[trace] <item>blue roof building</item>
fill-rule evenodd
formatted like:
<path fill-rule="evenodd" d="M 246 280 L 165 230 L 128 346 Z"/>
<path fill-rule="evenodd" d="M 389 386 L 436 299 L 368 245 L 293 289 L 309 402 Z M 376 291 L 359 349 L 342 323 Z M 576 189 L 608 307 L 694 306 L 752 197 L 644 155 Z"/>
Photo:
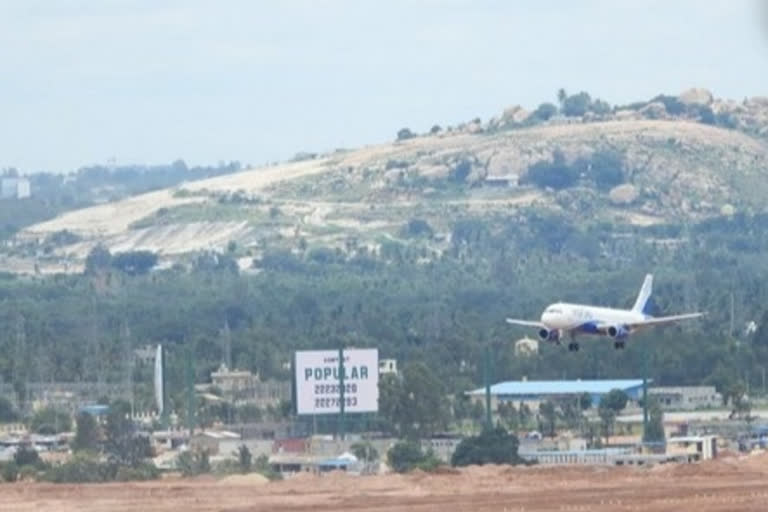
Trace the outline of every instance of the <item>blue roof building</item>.
<path fill-rule="evenodd" d="M 80 408 L 80 412 L 84 412 L 90 414 L 94 416 L 100 416 L 108 413 L 109 409 L 109 405 L 100 405 L 85 405 Z"/>
<path fill-rule="evenodd" d="M 626 379 L 622 380 L 567 380 L 545 381 L 508 381 L 495 384 L 491 386 L 491 396 L 500 403 L 509 401 L 518 402 L 541 401 L 549 399 L 588 394 L 592 397 L 593 406 L 599 404 L 600 398 L 614 389 L 619 389 L 625 392 L 631 400 L 636 401 L 642 397 L 642 379 Z M 485 393 L 485 388 L 479 388 L 466 393 L 474 398 L 482 397 Z"/>

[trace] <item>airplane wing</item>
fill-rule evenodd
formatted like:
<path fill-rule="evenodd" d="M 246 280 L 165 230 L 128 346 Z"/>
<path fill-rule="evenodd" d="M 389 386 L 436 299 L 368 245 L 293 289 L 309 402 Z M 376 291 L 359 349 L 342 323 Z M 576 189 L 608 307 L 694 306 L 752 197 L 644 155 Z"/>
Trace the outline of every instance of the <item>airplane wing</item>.
<path fill-rule="evenodd" d="M 653 317 L 634 323 L 628 324 L 628 327 L 633 328 L 658 325 L 662 325 L 700 317 L 706 313 L 697 312 L 699 313 L 693 313 L 659 317 Z"/>
<path fill-rule="evenodd" d="M 541 322 L 535 321 L 520 320 L 508 318 L 505 320 L 508 324 L 521 326 L 528 327 L 543 328 L 547 328 Z"/>

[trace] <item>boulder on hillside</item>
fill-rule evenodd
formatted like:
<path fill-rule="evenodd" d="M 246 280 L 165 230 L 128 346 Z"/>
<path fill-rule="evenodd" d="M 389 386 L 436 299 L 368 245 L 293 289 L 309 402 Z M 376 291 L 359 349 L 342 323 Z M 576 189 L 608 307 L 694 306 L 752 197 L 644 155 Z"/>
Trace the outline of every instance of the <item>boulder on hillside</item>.
<path fill-rule="evenodd" d="M 713 101 L 713 96 L 711 92 L 702 88 L 691 88 L 681 93 L 678 98 L 684 105 L 702 105 L 709 106 Z"/>
<path fill-rule="evenodd" d="M 741 103 L 731 100 L 717 100 L 710 106 L 715 114 L 726 113 L 742 113 L 747 111 L 747 107 Z"/>
<path fill-rule="evenodd" d="M 627 205 L 632 203 L 639 197 L 639 193 L 636 187 L 630 184 L 622 184 L 610 190 L 609 195 L 610 201 L 615 205 Z"/>
<path fill-rule="evenodd" d="M 507 108 L 504 110 L 501 116 L 500 123 L 501 125 L 517 123 L 521 123 L 530 116 L 530 112 L 525 109 L 519 105 L 515 105 Z"/>
<path fill-rule="evenodd" d="M 483 132 L 483 128 L 482 123 L 476 122 L 471 122 L 467 127 L 466 131 L 471 134 L 476 134 L 481 133 Z"/>
<path fill-rule="evenodd" d="M 497 176 L 520 175 L 524 174 L 528 167 L 528 161 L 522 157 L 518 151 L 510 149 L 495 154 L 489 158 L 487 167 L 489 176 L 499 177 Z"/>
<path fill-rule="evenodd" d="M 444 164 L 420 164 L 414 167 L 414 169 L 419 175 L 430 178 L 441 179 L 447 178 L 450 172 L 450 168 Z"/>
<path fill-rule="evenodd" d="M 752 108 L 764 109 L 768 109 L 768 97 L 762 96 L 760 97 L 753 97 L 746 100 L 745 103 L 746 106 Z"/>
<path fill-rule="evenodd" d="M 619 121 L 638 120 L 642 117 L 638 112 L 634 110 L 625 109 L 623 110 L 619 110 L 614 114 L 614 118 Z"/>
<path fill-rule="evenodd" d="M 733 205 L 729 204 L 726 204 L 721 207 L 720 211 L 721 215 L 726 216 L 730 216 L 734 215 L 735 211 L 735 209 Z"/>

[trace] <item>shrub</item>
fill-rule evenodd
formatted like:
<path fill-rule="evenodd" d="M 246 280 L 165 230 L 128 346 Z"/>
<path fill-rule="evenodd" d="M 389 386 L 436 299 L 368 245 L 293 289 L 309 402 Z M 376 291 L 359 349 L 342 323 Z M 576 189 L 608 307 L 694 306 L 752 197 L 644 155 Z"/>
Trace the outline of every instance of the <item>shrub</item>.
<path fill-rule="evenodd" d="M 158 256 L 150 251 L 143 250 L 139 251 L 131 251 L 117 254 L 112 257 L 111 264 L 115 268 L 130 275 L 135 275 L 146 274 L 157 264 Z"/>
<path fill-rule="evenodd" d="M 611 112 L 612 108 L 610 104 L 600 99 L 595 99 L 590 106 L 590 111 L 598 115 L 605 115 Z"/>
<path fill-rule="evenodd" d="M 419 444 L 413 441 L 397 442 L 387 453 L 387 460 L 388 464 L 395 472 L 403 473 L 413 470 L 423 460 L 424 455 Z"/>
<path fill-rule="evenodd" d="M 98 450 L 100 439 L 100 431 L 97 423 L 94 417 L 90 414 L 86 412 L 80 412 L 76 418 L 76 434 L 72 444 L 73 451 L 90 451 L 94 452 Z"/>
<path fill-rule="evenodd" d="M 0 465 L 0 476 L 4 482 L 12 483 L 17 481 L 19 474 L 19 468 L 17 464 L 13 461 L 9 461 Z"/>
<path fill-rule="evenodd" d="M 524 462 L 518 455 L 519 442 L 516 436 L 508 433 L 503 427 L 497 427 L 493 429 L 486 429 L 480 435 L 467 438 L 461 441 L 457 447 L 451 459 L 451 465 L 458 466 L 492 464 L 519 464 Z"/>
<path fill-rule="evenodd" d="M 269 270 L 291 272 L 300 272 L 304 270 L 304 265 L 291 251 L 283 249 L 272 249 L 264 252 L 260 264 L 261 268 Z"/>
<path fill-rule="evenodd" d="M 593 154 L 590 160 L 586 162 L 579 162 L 583 165 L 585 164 L 589 168 L 588 177 L 594 181 L 597 187 L 602 190 L 609 190 L 625 181 L 624 172 L 624 159 L 623 155 L 616 151 L 608 150 L 606 151 L 599 151 Z"/>
<path fill-rule="evenodd" d="M 94 483 L 111 481 L 115 479 L 118 469 L 116 465 L 108 463 L 103 463 L 92 457 L 82 454 L 76 454 L 74 457 L 65 463 L 53 466 L 43 473 L 42 480 L 55 483 Z"/>
<path fill-rule="evenodd" d="M 247 473 L 251 471 L 252 467 L 252 454 L 246 445 L 241 445 L 238 449 L 237 456 L 238 454 L 238 462 L 239 468 L 241 473 Z"/>
<path fill-rule="evenodd" d="M 524 181 L 528 181 L 539 187 L 544 188 L 549 187 L 555 189 L 563 189 L 575 185 L 579 177 L 579 172 L 575 167 L 567 165 L 563 154 L 559 151 L 555 151 L 553 161 L 540 161 L 530 166 Z"/>
<path fill-rule="evenodd" d="M 35 466 L 23 466 L 19 468 L 18 479 L 22 481 L 32 481 L 37 480 L 40 470 Z"/>
<path fill-rule="evenodd" d="M 23 445 L 19 447 L 14 455 L 14 461 L 19 467 L 26 466 L 38 466 L 41 462 L 38 452 L 34 448 Z"/>
<path fill-rule="evenodd" d="M 557 108 L 554 104 L 546 102 L 548 103 L 541 103 L 538 107 L 531 115 L 534 119 L 544 121 L 548 120 L 557 114 Z"/>
<path fill-rule="evenodd" d="M 327 247 L 317 247 L 312 249 L 311 249 L 307 255 L 309 261 L 320 264 L 329 264 L 337 263 L 344 259 L 339 257 L 334 249 Z"/>
<path fill-rule="evenodd" d="M 176 468 L 186 477 L 194 476 L 211 472 L 211 468 L 209 456 L 207 451 L 197 452 L 185 451 L 178 456 L 176 460 Z"/>
<path fill-rule="evenodd" d="M 401 230 L 401 235 L 405 237 L 419 237 L 424 236 L 430 238 L 433 236 L 433 230 L 427 221 L 420 219 L 411 219 Z"/>
<path fill-rule="evenodd" d="M 271 466 L 269 465 L 267 456 L 263 454 L 256 458 L 253 464 L 253 469 L 260 474 L 264 476 L 271 481 L 280 480 L 282 479 L 282 474 L 273 470 Z"/>
<path fill-rule="evenodd" d="M 565 116 L 570 117 L 581 117 L 589 111 L 592 103 L 590 95 L 583 91 L 577 94 L 569 96 L 564 100 L 562 109 Z"/>
<path fill-rule="evenodd" d="M 412 441 L 403 441 L 395 444 L 387 453 L 387 463 L 393 470 L 399 473 L 405 473 L 415 469 L 419 469 L 423 471 L 432 471 L 443 464 L 434 454 L 431 450 L 424 452 L 419 443 Z"/>
<path fill-rule="evenodd" d="M 158 479 L 160 476 L 160 471 L 153 463 L 142 463 L 135 467 L 120 466 L 118 469 L 115 476 L 115 480 L 122 482 L 131 481 L 145 481 Z"/>
<path fill-rule="evenodd" d="M 58 410 L 52 407 L 46 407 L 36 412 L 32 418 L 30 424 L 30 429 L 38 434 L 49 435 L 70 431 L 72 427 L 72 420 L 70 415 L 66 412 Z"/>
<path fill-rule="evenodd" d="M 351 445 L 350 449 L 355 456 L 360 460 L 375 461 L 379 459 L 379 454 L 377 450 L 368 442 L 359 442 Z"/>
<path fill-rule="evenodd" d="M 448 180 L 454 183 L 464 183 L 471 172 L 472 168 L 472 163 L 467 160 L 461 160 L 457 165 L 453 167 L 449 173 Z"/>
<path fill-rule="evenodd" d="M 706 106 L 699 106 L 697 110 L 698 110 L 699 119 L 700 123 L 712 125 L 716 124 L 717 119 L 713 111 L 710 107 Z"/>
<path fill-rule="evenodd" d="M 408 128 L 403 128 L 398 131 L 397 136 L 397 140 L 406 140 L 415 137 L 415 134 Z"/>

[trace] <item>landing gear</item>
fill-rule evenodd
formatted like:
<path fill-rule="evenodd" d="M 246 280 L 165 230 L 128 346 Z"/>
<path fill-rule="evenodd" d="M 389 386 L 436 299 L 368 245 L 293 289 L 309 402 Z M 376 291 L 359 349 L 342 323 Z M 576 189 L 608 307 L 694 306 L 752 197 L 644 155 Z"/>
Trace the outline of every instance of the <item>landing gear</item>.
<path fill-rule="evenodd" d="M 618 341 L 614 342 L 614 348 L 617 350 L 621 350 L 625 348 L 625 342 L 623 341 Z"/>
<path fill-rule="evenodd" d="M 579 349 L 579 344 L 576 342 L 570 342 L 568 346 L 569 351 L 574 352 L 578 351 Z"/>

